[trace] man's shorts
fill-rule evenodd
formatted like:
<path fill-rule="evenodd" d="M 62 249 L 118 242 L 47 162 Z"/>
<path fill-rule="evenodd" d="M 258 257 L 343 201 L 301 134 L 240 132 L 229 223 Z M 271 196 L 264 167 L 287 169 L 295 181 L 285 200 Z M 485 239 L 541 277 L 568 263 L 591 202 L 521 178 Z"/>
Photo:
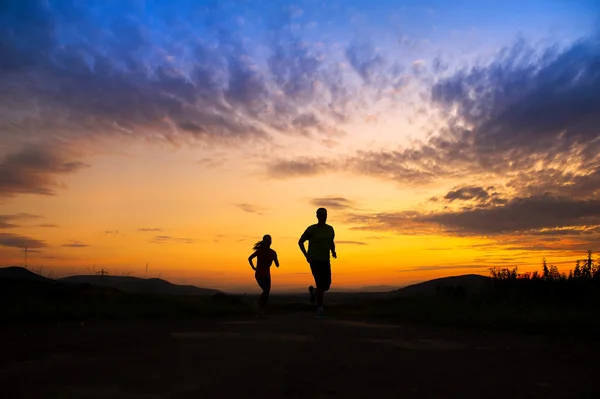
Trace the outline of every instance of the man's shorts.
<path fill-rule="evenodd" d="M 317 287 L 325 291 L 329 290 L 331 283 L 331 270 L 330 261 L 311 260 L 310 265 L 311 270 Z"/>

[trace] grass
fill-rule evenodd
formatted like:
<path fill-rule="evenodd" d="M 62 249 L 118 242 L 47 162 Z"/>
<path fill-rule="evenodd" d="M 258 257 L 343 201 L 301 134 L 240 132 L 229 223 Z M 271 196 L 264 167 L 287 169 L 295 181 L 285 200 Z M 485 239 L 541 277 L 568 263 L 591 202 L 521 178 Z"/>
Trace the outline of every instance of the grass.
<path fill-rule="evenodd" d="M 496 293 L 460 294 L 446 293 L 430 296 L 418 296 L 377 299 L 357 295 L 327 306 L 328 312 L 336 317 L 399 323 L 413 323 L 444 326 L 515 331 L 530 333 L 583 335 L 600 333 L 600 298 L 595 292 L 590 295 L 566 300 L 546 299 L 529 295 L 524 297 Z M 4 323 L 29 323 L 69 321 L 176 319 L 207 319 L 251 316 L 255 314 L 257 296 L 234 296 L 219 294 L 212 296 L 181 296 L 126 293 L 87 285 L 72 286 L 46 283 L 9 281 L 0 281 L 0 321 Z M 268 308 L 268 314 L 290 314 L 314 311 L 314 306 L 295 297 L 273 295 Z"/>
<path fill-rule="evenodd" d="M 251 312 L 251 304 L 239 297 L 223 296 L 183 296 L 125 293 L 109 289 L 102 289 L 85 285 L 71 286 L 67 285 L 11 281 L 0 284 L 0 320 L 6 323 L 19 322 L 87 321 L 94 320 L 131 320 L 207 318 L 237 316 Z"/>
<path fill-rule="evenodd" d="M 600 333 L 600 315 L 592 304 L 583 306 L 572 303 L 546 304 L 534 301 L 518 303 L 514 303 L 487 298 L 483 295 L 474 295 L 461 299 L 438 296 L 405 297 L 388 300 L 372 301 L 354 309 L 343 309 L 342 312 L 348 316 L 390 322 L 413 323 L 465 328 L 488 329 L 520 332 L 527 333 L 571 335 L 594 335 Z"/>

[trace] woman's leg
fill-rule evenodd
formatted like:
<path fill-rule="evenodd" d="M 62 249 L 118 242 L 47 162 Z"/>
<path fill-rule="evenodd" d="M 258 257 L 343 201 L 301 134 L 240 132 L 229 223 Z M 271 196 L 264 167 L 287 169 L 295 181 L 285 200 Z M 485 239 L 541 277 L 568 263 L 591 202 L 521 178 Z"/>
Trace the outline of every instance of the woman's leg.
<path fill-rule="evenodd" d="M 270 277 L 265 277 L 267 278 L 263 278 L 263 282 L 262 289 L 263 287 L 262 300 L 262 307 L 264 308 L 266 305 L 270 292 L 271 285 L 271 281 Z"/>
<path fill-rule="evenodd" d="M 270 277 L 256 277 L 257 282 L 263 291 L 260 296 L 259 299 L 259 306 L 260 310 L 263 310 L 266 304 L 270 292 L 271 282 Z"/>

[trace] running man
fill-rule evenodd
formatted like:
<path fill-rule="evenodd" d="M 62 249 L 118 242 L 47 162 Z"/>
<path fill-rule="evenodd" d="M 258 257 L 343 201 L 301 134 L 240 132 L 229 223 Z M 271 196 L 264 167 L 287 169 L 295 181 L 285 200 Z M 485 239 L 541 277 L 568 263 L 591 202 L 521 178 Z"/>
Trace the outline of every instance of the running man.
<path fill-rule="evenodd" d="M 323 303 L 324 299 L 324 292 L 330 290 L 331 280 L 330 251 L 334 259 L 337 257 L 334 240 L 335 234 L 332 226 L 326 224 L 327 216 L 327 210 L 324 208 L 319 208 L 316 213 L 318 223 L 308 227 L 299 239 L 298 244 L 307 261 L 310 265 L 311 270 L 315 281 L 316 289 L 311 285 L 309 288 L 311 303 L 314 303 L 316 295 L 317 307 L 317 318 L 325 318 Z M 304 244 L 308 239 L 309 247 L 307 253 Z"/>
<path fill-rule="evenodd" d="M 259 298 L 259 310 L 258 314 L 260 317 L 264 316 L 264 311 L 269 296 L 271 285 L 271 279 L 270 268 L 273 262 L 275 263 L 276 267 L 279 267 L 279 263 L 276 252 L 272 249 L 270 247 L 272 243 L 272 239 L 270 235 L 265 235 L 262 240 L 256 243 L 253 248 L 255 252 L 248 258 L 251 267 L 255 272 L 255 278 L 258 284 L 263 291 Z M 257 266 L 255 267 L 252 260 L 257 256 Z"/>

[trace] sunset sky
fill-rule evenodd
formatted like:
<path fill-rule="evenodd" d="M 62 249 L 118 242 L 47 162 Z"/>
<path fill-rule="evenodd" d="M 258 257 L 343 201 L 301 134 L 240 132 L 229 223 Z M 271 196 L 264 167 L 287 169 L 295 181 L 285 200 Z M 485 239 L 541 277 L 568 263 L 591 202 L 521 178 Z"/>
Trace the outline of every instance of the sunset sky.
<path fill-rule="evenodd" d="M 441 1 L 202 1 L 156 0 L 117 1 L 11 0 L 0 2 L 0 266 L 24 265 L 24 247 L 28 247 L 28 266 L 58 277 L 106 269 L 112 274 L 158 277 L 175 282 L 234 291 L 259 290 L 247 261 L 255 241 L 270 233 L 282 267 L 272 270 L 274 291 L 306 287 L 314 281 L 296 242 L 307 226 L 316 222 L 315 210 L 324 205 L 335 230 L 338 258 L 332 261 L 333 289 L 383 285 L 399 286 L 432 278 L 469 273 L 487 274 L 490 266 L 519 267 L 519 271 L 540 269 L 543 256 L 561 269 L 572 268 L 574 260 L 600 248 L 600 3 L 596 1 Z"/>

